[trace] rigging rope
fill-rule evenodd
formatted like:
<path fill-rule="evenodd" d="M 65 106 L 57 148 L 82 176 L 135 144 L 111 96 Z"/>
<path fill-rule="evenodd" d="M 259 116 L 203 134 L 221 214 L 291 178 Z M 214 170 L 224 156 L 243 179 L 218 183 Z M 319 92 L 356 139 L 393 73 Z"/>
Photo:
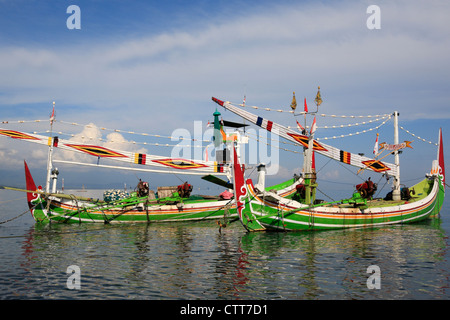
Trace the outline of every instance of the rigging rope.
<path fill-rule="evenodd" d="M 375 127 L 364 130 L 358 132 L 342 135 L 329 137 L 321 138 L 316 138 L 316 140 L 324 140 L 342 138 L 357 135 L 364 133 L 371 132 L 369 131 L 377 130 L 382 126 L 389 120 L 391 119 L 390 115 L 388 118 L 379 125 Z"/>
<path fill-rule="evenodd" d="M 3 224 L 14 220 L 22 216 L 30 211 L 30 209 L 27 209 L 27 210 L 15 217 L 5 220 L 0 222 L 0 224 Z"/>
<path fill-rule="evenodd" d="M 137 133 L 133 131 L 122 130 L 116 129 L 112 129 L 104 127 L 100 127 L 95 125 L 89 124 L 84 125 L 73 122 L 68 122 L 60 120 L 55 120 L 55 122 L 58 122 L 63 124 L 67 124 L 75 126 L 80 126 L 88 128 L 92 128 L 94 126 L 103 131 L 107 131 L 119 133 L 123 133 L 136 135 L 152 137 L 171 139 L 196 141 L 203 142 L 207 142 L 211 143 L 211 141 L 207 140 L 198 139 L 192 138 L 185 138 L 181 136 L 169 136 L 157 134 L 145 133 Z"/>
<path fill-rule="evenodd" d="M 35 122 L 33 123 L 40 122 L 50 122 L 50 120 L 48 119 L 44 120 L 15 120 L 9 121 L 11 120 L 5 121 L 0 122 L 3 124 L 20 123 L 20 124 L 23 123 L 31 123 Z"/>
<path fill-rule="evenodd" d="M 316 128 L 327 129 L 333 129 L 344 128 L 348 127 L 364 125 L 375 122 L 380 121 L 384 119 L 388 119 L 388 121 L 391 117 L 389 116 L 387 117 L 381 117 L 373 120 L 361 122 L 362 123 L 348 124 L 337 125 L 327 126 L 320 126 Z"/>
<path fill-rule="evenodd" d="M 174 144 L 162 143 L 154 143 L 144 142 L 128 141 L 118 140 L 118 141 L 111 139 L 97 138 L 86 136 L 82 136 L 79 138 L 83 139 L 87 139 L 91 141 L 99 142 L 112 143 L 121 143 L 125 144 L 142 145 L 148 146 L 169 147 L 196 147 L 203 148 L 203 145 L 195 145 L 197 144 L 189 145 Z M 189 139 L 185 139 L 179 136 L 180 140 L 187 140 L 196 141 L 207 142 L 211 144 L 214 142 L 205 140 Z M 53 132 L 62 135 L 66 135 L 71 137 L 75 137 L 77 135 L 75 134 L 64 133 L 60 131 L 58 132 Z"/>
<path fill-rule="evenodd" d="M 212 143 L 212 141 L 192 138 L 187 138 L 180 136 L 170 136 L 157 134 L 145 133 L 137 133 L 133 131 L 122 130 L 118 129 L 111 129 L 104 127 L 97 126 L 94 124 L 82 124 L 60 120 L 54 120 L 55 123 L 68 124 L 68 125 L 85 127 L 86 128 L 92 128 L 96 127 L 100 130 L 105 131 L 138 135 L 142 136 L 151 137 L 180 140 L 184 140 L 198 142 L 205 142 Z M 12 121 L 2 121 L 1 124 L 19 124 L 28 123 L 45 122 L 49 122 L 49 120 L 31 120 L 27 121 L 21 120 L 14 120 Z M 154 143 L 139 143 L 132 141 L 131 143 L 135 144 L 139 144 L 161 146 L 182 146 L 180 145 L 174 145 Z M 74 137 L 78 134 L 66 133 L 59 131 L 53 131 L 53 133 Z M 100 138 L 96 138 L 100 141 L 117 142 L 115 143 L 123 141 L 117 141 L 107 140 Z M 50 133 L 50 130 L 46 130 L 41 133 Z M 91 140 L 95 139 L 92 137 L 86 137 Z M 34 131 L 33 134 L 38 134 L 38 131 Z M 129 143 L 128 141 L 124 143 Z"/>
<path fill-rule="evenodd" d="M 237 106 L 244 107 L 261 110 L 274 112 L 283 113 L 290 113 L 296 115 L 301 115 L 308 114 L 305 112 L 300 112 L 295 114 L 293 110 L 287 110 L 263 107 L 251 106 L 240 103 L 236 103 L 230 102 L 232 104 Z M 316 114 L 319 116 L 323 117 L 344 118 L 374 118 L 387 117 L 391 115 L 389 114 L 375 115 L 361 115 L 357 116 L 351 115 L 350 116 L 344 115 L 334 115 L 320 114 Z M 284 109 L 288 109 L 286 106 Z"/>
<path fill-rule="evenodd" d="M 325 140 L 342 138 L 357 135 L 375 130 L 377 130 L 382 126 L 389 120 L 391 119 L 390 115 L 388 118 L 379 125 L 375 127 L 360 131 L 343 135 L 328 137 L 320 138 L 316 138 L 314 139 L 318 141 L 321 140 Z M 261 137 L 257 138 L 251 137 L 251 138 L 256 140 L 256 141 L 264 143 L 259 139 L 265 139 L 269 141 L 276 141 L 280 142 L 284 144 L 290 144 L 288 145 L 298 146 L 298 144 L 290 143 L 292 142 L 287 142 L 283 140 L 279 140 L 270 138 Z M 280 147 L 275 147 L 282 150 L 291 152 L 296 153 L 302 153 L 300 152 L 291 150 Z M 266 145 L 271 146 L 273 145 L 270 142 L 266 142 Z M 251 132 L 247 132 L 247 135 L 252 136 L 254 136 Z"/>
<path fill-rule="evenodd" d="M 398 127 L 403 130 L 409 134 L 420 140 L 421 140 L 430 144 L 435 144 L 433 145 L 438 146 L 438 144 L 427 140 L 420 137 L 407 130 L 401 126 Z"/>

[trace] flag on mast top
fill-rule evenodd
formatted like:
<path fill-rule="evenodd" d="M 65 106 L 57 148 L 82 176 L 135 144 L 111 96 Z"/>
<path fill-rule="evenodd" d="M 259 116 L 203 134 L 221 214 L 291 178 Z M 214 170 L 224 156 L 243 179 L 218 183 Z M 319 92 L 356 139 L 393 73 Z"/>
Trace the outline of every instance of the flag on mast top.
<path fill-rule="evenodd" d="M 316 120 L 316 116 L 314 116 L 313 124 L 312 124 L 310 132 L 311 135 L 315 135 L 314 134 L 317 128 Z"/>
<path fill-rule="evenodd" d="M 50 121 L 51 125 L 52 125 L 55 119 L 55 102 L 53 102 L 53 108 L 52 113 L 50 117 Z"/>
<path fill-rule="evenodd" d="M 376 155 L 378 154 L 378 143 L 379 133 L 377 133 L 376 139 L 373 151 L 373 154 Z"/>

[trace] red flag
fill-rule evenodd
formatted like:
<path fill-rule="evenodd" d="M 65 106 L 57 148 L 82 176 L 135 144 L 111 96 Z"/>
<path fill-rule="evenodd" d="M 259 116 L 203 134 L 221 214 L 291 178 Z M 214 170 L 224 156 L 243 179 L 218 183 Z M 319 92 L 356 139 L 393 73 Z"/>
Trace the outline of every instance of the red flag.
<path fill-rule="evenodd" d="M 308 113 L 308 109 L 306 101 L 306 96 L 304 99 L 304 109 L 305 113 Z"/>
<path fill-rule="evenodd" d="M 315 153 L 313 150 L 312 155 L 312 163 L 311 167 L 313 172 L 315 172 L 316 167 L 315 166 Z"/>

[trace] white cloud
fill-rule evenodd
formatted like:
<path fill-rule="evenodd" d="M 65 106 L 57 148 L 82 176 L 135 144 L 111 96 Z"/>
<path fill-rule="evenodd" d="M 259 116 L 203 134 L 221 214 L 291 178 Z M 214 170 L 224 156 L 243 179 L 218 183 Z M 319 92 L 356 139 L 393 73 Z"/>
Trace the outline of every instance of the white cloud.
<path fill-rule="evenodd" d="M 381 30 L 368 30 L 366 26 L 366 7 L 373 3 L 345 1 L 337 3 L 326 4 L 314 2 L 283 7 L 275 6 L 243 15 L 215 17 L 202 23 L 202 28 L 187 26 L 176 31 L 165 31 L 155 35 L 127 38 L 122 35 L 115 41 L 98 41 L 90 38 L 89 32 L 84 30 L 86 41 L 82 44 L 56 47 L 18 46 L 3 47 L 0 51 L 0 108 L 16 107 L 20 110 L 22 104 L 57 101 L 57 117 L 71 116 L 84 119 L 65 119 L 119 128 L 132 127 L 135 131 L 170 134 L 175 129 L 191 126 L 193 120 L 209 121 L 216 106 L 209 100 L 211 96 L 239 102 L 246 93 L 248 105 L 288 107 L 293 90 L 300 99 L 305 96 L 312 101 L 318 85 L 322 88 L 323 103 L 321 112 L 333 114 L 380 114 L 399 110 L 402 119 L 440 118 L 449 120 L 448 98 L 450 66 L 447 62 L 450 51 L 450 3 L 443 1 L 385 1 L 379 3 L 381 10 Z M 92 136 L 98 144 L 121 149 L 120 136 L 103 136 L 103 132 L 85 130 L 79 135 Z M 290 178 L 291 174 L 283 169 L 286 165 L 282 160 L 277 175 Z M 0 159 L 10 160 L 14 157 L 3 149 Z M 69 110 L 69 106 L 83 106 L 80 112 Z M 46 151 L 38 157 L 46 159 Z M 335 172 L 328 172 L 331 180 Z M 225 117 L 231 115 L 220 110 Z"/>
<path fill-rule="evenodd" d="M 83 130 L 67 140 L 70 142 L 74 142 L 83 144 L 100 146 L 102 147 L 120 151 L 129 151 L 141 153 L 148 153 L 148 150 L 140 147 L 132 141 L 125 139 L 122 134 L 115 132 L 110 133 L 106 135 L 106 138 L 103 137 L 103 133 L 101 129 L 93 123 L 89 123 L 83 127 Z M 66 150 L 57 150 L 56 148 L 58 159 L 71 161 L 86 162 L 95 162 L 96 158 L 92 156 L 77 152 Z"/>
<path fill-rule="evenodd" d="M 4 93 L 0 98 L 2 104 L 11 104 L 51 100 L 55 97 L 69 104 L 80 104 L 111 109 L 111 113 L 103 115 L 111 118 L 122 114 L 122 106 L 132 106 L 137 114 L 162 114 L 168 111 L 164 107 L 183 112 L 181 101 L 200 117 L 206 116 L 202 110 L 193 108 L 202 100 L 208 105 L 208 97 L 217 93 L 240 98 L 246 85 L 253 95 L 247 98 L 262 99 L 271 103 L 284 103 L 280 97 L 294 89 L 308 95 L 314 95 L 314 88 L 320 84 L 331 99 L 326 102 L 338 109 L 371 104 L 370 97 L 381 108 L 392 109 L 391 104 L 407 101 L 408 86 L 432 87 L 448 77 L 448 67 L 442 63 L 449 54 L 448 24 L 445 13 L 450 7 L 444 3 L 430 5 L 417 2 L 387 3 L 381 4 L 382 29 L 373 31 L 366 29 L 366 5 L 345 2 L 341 5 L 310 5 L 277 9 L 244 17 L 213 20 L 207 28 L 200 30 L 186 30 L 133 39 L 117 43 L 113 42 L 63 48 L 5 48 L 0 55 L 0 69 L 3 75 L 0 85 Z M 430 98 L 430 92 L 424 93 L 411 92 L 419 99 Z M 361 100 L 368 95 L 369 101 L 354 101 L 350 98 L 343 100 L 341 94 Z M 384 106 L 379 105 L 384 99 Z"/>

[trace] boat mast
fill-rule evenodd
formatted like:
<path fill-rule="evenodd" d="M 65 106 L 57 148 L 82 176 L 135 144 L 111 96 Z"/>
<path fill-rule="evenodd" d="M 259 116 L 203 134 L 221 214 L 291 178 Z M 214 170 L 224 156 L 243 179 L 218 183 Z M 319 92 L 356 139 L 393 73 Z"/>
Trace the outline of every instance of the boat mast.
<path fill-rule="evenodd" d="M 48 140 L 48 144 L 49 148 L 48 153 L 47 170 L 46 189 L 45 188 L 46 193 L 50 193 L 50 183 L 52 171 L 52 160 L 53 144 L 52 127 L 54 119 L 54 116 L 55 102 L 53 102 L 53 111 L 50 120 L 51 129 L 50 130 L 50 136 Z"/>
<path fill-rule="evenodd" d="M 310 134 L 308 140 L 308 148 L 305 153 L 304 170 L 305 199 L 305 204 L 309 205 L 313 204 L 315 200 L 316 188 L 317 187 L 316 180 L 316 175 L 315 171 L 312 165 L 314 140 L 315 128 L 315 122 L 316 118 L 314 116 L 314 122 L 310 130 Z M 319 85 L 315 101 L 317 108 L 316 112 L 310 112 L 315 115 L 317 114 L 319 106 L 322 102 L 320 91 L 320 87 Z M 307 113 L 306 106 L 305 108 L 305 114 Z"/>
<path fill-rule="evenodd" d="M 399 151 L 397 150 L 396 149 L 394 153 L 395 157 L 395 165 L 397 168 L 396 174 L 394 178 L 393 199 L 394 200 L 396 201 L 401 200 L 400 185 L 400 170 Z M 394 144 L 397 145 L 399 144 L 398 121 L 398 118 L 399 114 L 396 110 L 393 115 L 394 115 Z"/>
<path fill-rule="evenodd" d="M 312 158 L 313 148 L 314 134 L 310 134 L 308 142 L 308 149 L 306 150 L 304 178 L 305 190 L 305 204 L 310 205 L 314 202 L 315 198 L 315 189 L 317 185 L 315 183 L 315 174 L 312 169 Z"/>
<path fill-rule="evenodd" d="M 218 117 L 222 114 L 216 110 L 213 114 L 214 118 L 214 130 L 213 137 L 215 149 L 216 157 L 216 162 L 223 165 L 228 164 L 232 156 L 232 152 L 226 146 L 227 142 L 226 135 L 223 130 L 224 130 Z M 240 146 L 241 140 L 240 133 L 236 131 L 237 138 L 235 142 L 235 149 L 232 151 L 237 153 L 238 158 L 240 158 Z M 229 181 L 232 181 L 232 177 L 231 174 L 232 170 L 227 170 L 226 175 Z M 222 150 L 219 149 L 225 146 Z"/>

